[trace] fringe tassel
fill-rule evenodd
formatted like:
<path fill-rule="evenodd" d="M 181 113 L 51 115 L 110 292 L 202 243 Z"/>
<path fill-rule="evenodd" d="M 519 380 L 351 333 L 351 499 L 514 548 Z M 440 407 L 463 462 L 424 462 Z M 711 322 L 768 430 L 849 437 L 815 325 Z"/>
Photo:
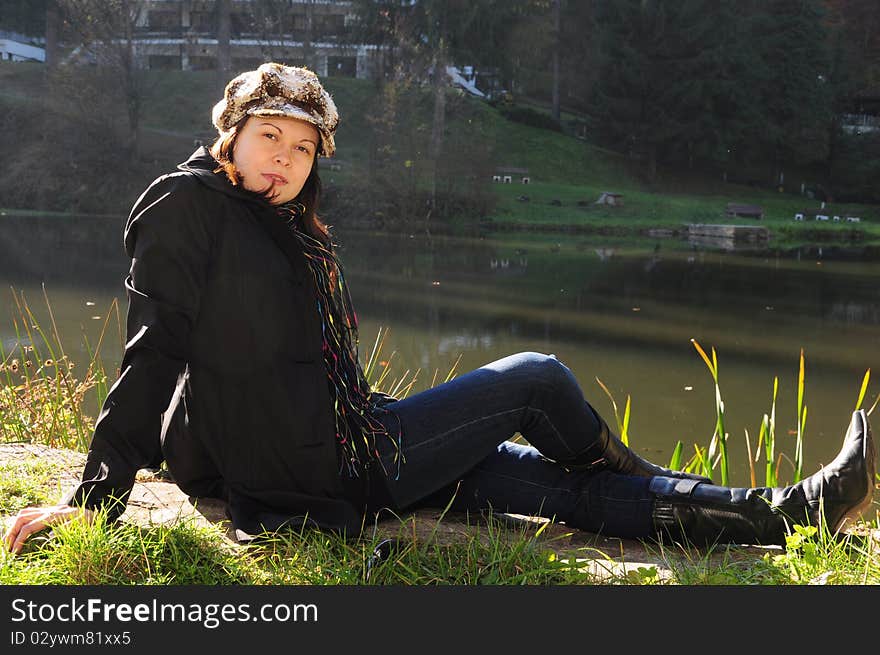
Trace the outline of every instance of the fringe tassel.
<path fill-rule="evenodd" d="M 374 407 L 370 400 L 371 390 L 359 361 L 358 352 L 359 339 L 357 318 L 345 280 L 342 266 L 334 252 L 332 244 L 326 244 L 307 233 L 303 227 L 301 219 L 305 208 L 299 202 L 279 207 L 279 212 L 292 228 L 292 233 L 299 242 L 315 280 L 316 294 L 316 307 L 322 327 L 322 352 L 335 418 L 335 435 L 343 454 L 342 467 L 350 477 L 358 477 L 367 457 L 382 465 L 376 445 L 379 439 L 389 439 L 396 448 L 397 476 L 401 464 L 400 449 L 401 435 L 393 436 L 373 414 Z"/>

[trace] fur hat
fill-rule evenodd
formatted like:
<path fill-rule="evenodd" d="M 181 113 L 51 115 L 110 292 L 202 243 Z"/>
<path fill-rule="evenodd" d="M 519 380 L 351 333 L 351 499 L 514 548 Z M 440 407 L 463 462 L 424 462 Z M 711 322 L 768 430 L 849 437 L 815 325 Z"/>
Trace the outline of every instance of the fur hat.
<path fill-rule="evenodd" d="M 286 116 L 309 122 L 316 127 L 321 137 L 319 154 L 330 158 L 335 152 L 334 134 L 339 120 L 337 109 L 329 93 L 324 89 L 315 73 L 306 68 L 285 66 L 278 63 L 264 63 L 255 70 L 243 73 L 235 77 L 226 85 L 223 99 L 214 106 L 212 113 L 213 124 L 221 134 L 229 131 L 246 115 Z"/>

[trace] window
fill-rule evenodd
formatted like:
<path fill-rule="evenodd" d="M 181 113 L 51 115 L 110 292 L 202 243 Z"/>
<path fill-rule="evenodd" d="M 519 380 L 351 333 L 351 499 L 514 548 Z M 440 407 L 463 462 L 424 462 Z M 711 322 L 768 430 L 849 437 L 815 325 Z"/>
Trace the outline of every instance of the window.
<path fill-rule="evenodd" d="M 340 14 L 331 14 L 327 15 L 318 15 L 313 18 L 313 27 L 315 35 L 322 36 L 336 36 L 344 34 L 344 15 Z"/>
<path fill-rule="evenodd" d="M 179 12 L 175 11 L 161 10 L 153 10 L 147 12 L 147 21 L 150 29 L 155 31 L 179 28 L 181 24 Z"/>
<path fill-rule="evenodd" d="M 306 30 L 307 26 L 307 17 L 305 14 L 295 13 L 290 16 L 290 26 L 293 31 L 302 31 Z"/>
<path fill-rule="evenodd" d="M 190 21 L 191 27 L 194 31 L 203 32 L 213 32 L 217 26 L 212 12 L 202 11 L 193 11 L 190 15 Z"/>

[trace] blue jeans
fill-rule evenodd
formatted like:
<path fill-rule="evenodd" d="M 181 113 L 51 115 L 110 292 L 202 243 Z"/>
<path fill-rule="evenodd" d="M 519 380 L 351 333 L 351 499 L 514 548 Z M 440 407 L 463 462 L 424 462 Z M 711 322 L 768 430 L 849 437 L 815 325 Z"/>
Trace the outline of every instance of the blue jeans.
<path fill-rule="evenodd" d="M 482 510 L 544 516 L 580 529 L 626 538 L 650 537 L 652 530 L 653 495 L 648 491 L 648 478 L 626 476 L 605 470 L 569 471 L 561 463 L 574 460 L 597 440 L 601 424 L 571 371 L 552 355 L 521 353 L 495 361 L 433 388 L 383 406 L 389 411 L 381 416 L 391 434 L 403 433 L 399 461 L 394 450 L 380 447 L 382 463 L 388 473 L 388 490 L 397 510 L 446 506 L 454 496 L 451 508 L 456 511 Z M 529 442 L 529 446 L 508 441 L 517 431 Z"/>

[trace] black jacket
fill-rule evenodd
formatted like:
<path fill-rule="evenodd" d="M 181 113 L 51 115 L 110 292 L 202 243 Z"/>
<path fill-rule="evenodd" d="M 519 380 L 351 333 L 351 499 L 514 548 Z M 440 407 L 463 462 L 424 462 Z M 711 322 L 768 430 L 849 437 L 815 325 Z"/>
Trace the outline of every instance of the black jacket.
<path fill-rule="evenodd" d="M 288 520 L 307 517 L 322 527 L 356 533 L 360 529 L 366 494 L 362 480 L 341 479 L 326 375 L 321 356 L 321 329 L 315 305 L 314 279 L 295 239 L 267 201 L 230 184 L 223 174 L 213 173 L 218 162 L 202 147 L 174 173 L 157 178 L 135 203 L 125 228 L 124 243 L 132 264 L 125 284 L 129 301 L 127 320 L 128 337 L 117 382 L 113 385 L 97 421 L 81 484 L 66 499 L 89 507 L 110 506 L 112 517 L 121 513 L 138 469 L 165 459 L 177 483 L 190 495 L 222 495 L 227 499 L 234 526 L 250 534 L 276 529 Z"/>

